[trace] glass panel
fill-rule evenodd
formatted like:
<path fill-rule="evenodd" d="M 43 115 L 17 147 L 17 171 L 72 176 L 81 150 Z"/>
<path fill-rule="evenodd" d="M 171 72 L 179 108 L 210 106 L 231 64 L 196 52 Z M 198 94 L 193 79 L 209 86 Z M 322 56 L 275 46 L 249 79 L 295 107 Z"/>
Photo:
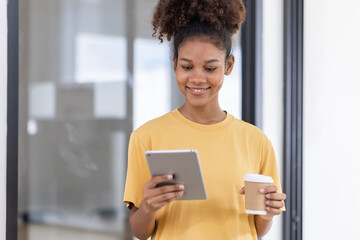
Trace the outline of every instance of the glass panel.
<path fill-rule="evenodd" d="M 170 76 L 171 72 L 170 53 L 165 43 L 160 45 L 157 39 L 136 38 L 134 46 L 135 46 L 134 87 L 135 90 L 134 95 L 134 128 L 138 127 L 142 124 L 151 119 L 164 114 L 171 109 L 171 96 L 170 91 L 171 87 Z M 158 54 L 154 54 L 155 51 Z"/>
<path fill-rule="evenodd" d="M 242 61 L 241 56 L 240 37 L 240 33 L 233 36 L 233 54 L 235 57 L 235 64 L 232 72 L 229 76 L 225 76 L 224 82 L 222 88 L 220 92 L 219 97 L 220 106 L 229 113 L 235 117 L 241 119 L 241 74 L 242 76 L 241 69 Z"/>
<path fill-rule="evenodd" d="M 340 239 L 354 239 L 359 238 L 360 232 L 358 217 L 360 213 L 360 193 L 357 189 L 360 164 L 359 157 L 360 113 L 359 109 L 360 97 L 359 65 L 360 47 L 360 28 L 354 28 L 350 22 L 360 22 L 358 11 L 360 7 L 360 1 L 346 1 L 334 8 L 335 0 L 323 1 L 309 1 L 305 1 L 304 18 L 304 145 L 304 169 L 303 222 L 303 235 L 306 240 L 325 239 L 333 240 Z M 334 16 L 337 16 L 337 21 L 332 21 Z"/>
<path fill-rule="evenodd" d="M 156 0 L 20 0 L 20 63 L 19 162 L 19 240 L 86 239 L 132 239 L 128 222 L 129 213 L 122 201 L 126 170 L 128 138 L 132 130 L 147 121 L 182 105 L 183 99 L 177 88 L 172 68 L 171 53 L 167 43 L 160 45 L 158 40 L 151 37 L 152 31 L 150 22 Z M 220 99 L 222 108 L 240 118 L 240 42 L 238 34 L 234 39 L 234 53 L 237 61 L 232 75 L 226 78 Z"/>
<path fill-rule="evenodd" d="M 132 128 L 132 118 L 128 116 L 133 103 L 127 101 L 131 90 L 128 86 L 128 63 L 126 28 L 126 0 L 45 0 L 20 1 L 20 93 L 20 126 L 19 207 L 19 239 L 132 239 L 128 226 L 128 211 L 122 201 L 126 169 L 127 141 Z"/>

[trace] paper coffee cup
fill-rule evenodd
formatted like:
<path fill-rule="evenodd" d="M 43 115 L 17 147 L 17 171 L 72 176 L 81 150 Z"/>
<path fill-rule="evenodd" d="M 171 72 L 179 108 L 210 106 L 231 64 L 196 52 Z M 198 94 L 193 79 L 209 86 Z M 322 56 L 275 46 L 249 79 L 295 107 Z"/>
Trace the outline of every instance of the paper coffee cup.
<path fill-rule="evenodd" d="M 269 186 L 271 186 L 273 182 L 273 179 L 269 176 L 262 175 L 258 174 L 247 174 L 244 179 L 245 183 L 245 212 L 249 214 L 263 215 L 267 214 L 265 201 L 266 201 L 265 195 L 264 193 L 260 193 L 260 189 Z"/>

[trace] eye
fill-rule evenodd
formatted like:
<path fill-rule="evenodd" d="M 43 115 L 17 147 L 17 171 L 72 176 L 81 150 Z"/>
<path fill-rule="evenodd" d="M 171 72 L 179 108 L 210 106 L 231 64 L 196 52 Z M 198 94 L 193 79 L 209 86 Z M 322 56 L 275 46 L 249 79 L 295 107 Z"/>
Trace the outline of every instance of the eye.
<path fill-rule="evenodd" d="M 185 71 L 189 71 L 193 69 L 192 68 L 191 66 L 183 66 L 185 65 L 181 66 Z"/>
<path fill-rule="evenodd" d="M 216 67 L 207 67 L 204 69 L 208 72 L 212 72 L 216 70 L 218 68 Z"/>

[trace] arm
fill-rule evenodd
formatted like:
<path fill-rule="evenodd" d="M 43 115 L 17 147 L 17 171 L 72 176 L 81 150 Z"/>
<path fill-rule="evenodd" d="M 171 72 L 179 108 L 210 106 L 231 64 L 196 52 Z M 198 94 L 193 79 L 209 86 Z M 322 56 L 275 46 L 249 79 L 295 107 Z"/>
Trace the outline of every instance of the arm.
<path fill-rule="evenodd" d="M 172 179 L 172 175 L 165 175 L 163 176 L 157 176 L 152 178 L 143 186 L 144 197 L 139 207 L 132 206 L 131 210 L 130 221 L 130 225 L 134 236 L 140 239 L 146 239 L 151 236 L 155 229 L 156 212 L 160 209 L 165 206 L 169 203 L 179 198 L 183 195 L 184 185 L 167 185 L 160 187 L 155 187 L 159 183 L 168 181 Z"/>
<path fill-rule="evenodd" d="M 261 238 L 261 237 L 265 236 L 270 229 L 272 225 L 272 218 L 270 219 L 265 219 L 260 215 L 255 215 L 254 217 L 255 221 L 255 225 L 257 232 L 257 236 Z"/>
<path fill-rule="evenodd" d="M 265 194 L 266 199 L 267 199 L 265 203 L 266 205 L 267 214 L 265 215 L 255 215 L 254 220 L 255 218 L 255 225 L 258 237 L 263 237 L 270 229 L 272 225 L 272 220 L 274 216 L 279 215 L 280 215 L 285 204 L 284 202 L 286 198 L 286 194 L 277 192 L 277 187 L 275 186 L 270 186 L 259 190 L 261 191 L 260 192 Z M 245 188 L 243 188 L 238 192 L 241 194 L 245 194 Z"/>
<path fill-rule="evenodd" d="M 151 214 L 147 213 L 140 205 L 140 208 L 136 208 L 135 206 L 132 206 L 131 210 L 130 221 L 131 228 L 134 236 L 135 236 L 141 240 L 146 239 L 150 236 L 151 236 L 155 228 L 155 214 Z"/>

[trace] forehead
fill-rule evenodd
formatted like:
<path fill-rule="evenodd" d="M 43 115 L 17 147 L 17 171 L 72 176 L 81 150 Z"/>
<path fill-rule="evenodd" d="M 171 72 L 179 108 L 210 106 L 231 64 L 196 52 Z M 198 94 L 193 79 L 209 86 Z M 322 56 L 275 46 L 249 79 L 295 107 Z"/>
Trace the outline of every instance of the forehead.
<path fill-rule="evenodd" d="M 209 39 L 203 38 L 190 38 L 192 39 L 188 39 L 179 47 L 178 52 L 179 58 L 184 57 L 189 58 L 202 59 L 207 60 L 211 58 L 220 59 L 224 59 L 226 54 L 225 55 L 225 51 L 220 49 L 212 43 Z"/>

